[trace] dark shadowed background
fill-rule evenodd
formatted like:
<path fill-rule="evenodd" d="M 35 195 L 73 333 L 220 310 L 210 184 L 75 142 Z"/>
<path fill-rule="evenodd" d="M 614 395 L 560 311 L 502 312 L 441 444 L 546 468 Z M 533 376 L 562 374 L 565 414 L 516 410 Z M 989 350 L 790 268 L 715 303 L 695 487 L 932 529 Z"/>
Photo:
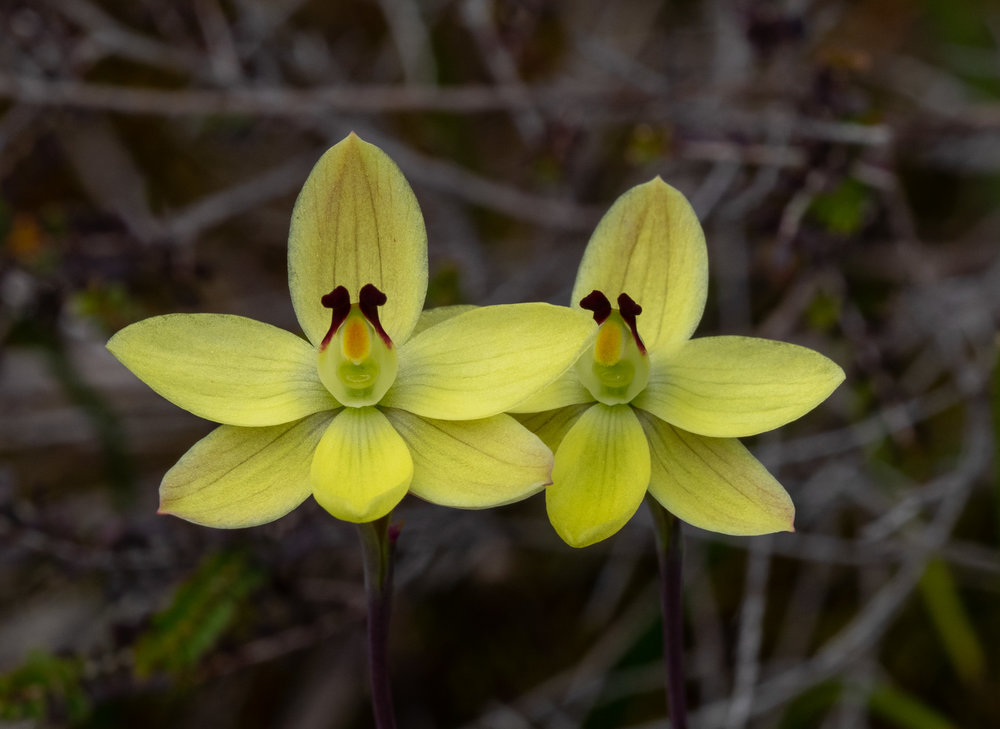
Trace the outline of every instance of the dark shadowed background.
<path fill-rule="evenodd" d="M 0 727 L 330 729 L 371 727 L 365 672 L 360 552 L 354 527 L 331 518 L 311 501 L 270 526 L 223 533 L 155 514 L 161 475 L 211 425 L 161 400 L 104 351 L 107 336 L 139 318 L 175 311 L 235 312 L 298 331 L 286 290 L 285 245 L 293 198 L 320 153 L 351 130 L 386 149 L 410 180 L 424 212 L 430 240 L 430 304 L 567 301 L 579 259 L 597 217 L 625 190 L 658 174 L 688 195 L 705 224 L 712 268 L 709 304 L 699 335 L 750 334 L 809 345 L 842 364 L 849 378 L 826 403 L 798 422 L 746 442 L 788 488 L 797 506 L 797 533 L 739 540 L 688 529 L 686 558 L 687 660 L 693 725 L 702 729 L 931 729 L 1000 727 L 1000 493 L 996 484 L 997 328 L 1000 300 L 1000 5 L 946 0 L 629 1 L 461 0 L 0 0 Z M 651 729 L 665 726 L 655 562 L 649 518 L 644 510 L 618 536 L 580 552 L 565 546 L 546 522 L 543 497 L 484 513 L 445 510 L 408 497 L 394 515 L 403 521 L 392 642 L 394 683 L 401 727 L 408 729 Z"/>

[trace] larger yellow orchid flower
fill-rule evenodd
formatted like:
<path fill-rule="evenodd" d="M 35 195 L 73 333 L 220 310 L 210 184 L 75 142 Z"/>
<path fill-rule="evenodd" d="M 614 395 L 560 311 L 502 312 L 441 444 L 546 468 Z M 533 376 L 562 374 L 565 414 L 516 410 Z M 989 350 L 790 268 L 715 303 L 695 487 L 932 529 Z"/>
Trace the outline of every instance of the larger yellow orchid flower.
<path fill-rule="evenodd" d="M 782 342 L 734 335 L 690 339 L 702 315 L 707 294 L 708 268 L 704 234 L 693 210 L 681 193 L 657 178 L 625 193 L 600 221 L 583 256 L 572 295 L 574 305 L 591 311 L 599 328 L 594 346 L 555 383 L 511 411 L 538 414 L 520 418 L 556 452 L 552 483 L 546 490 L 547 511 L 554 528 L 568 544 L 581 548 L 613 535 L 632 517 L 648 490 L 662 506 L 686 522 L 711 531 L 741 536 L 793 529 L 794 507 L 786 491 L 736 438 L 771 430 L 803 415 L 826 398 L 845 378 L 840 366 L 810 349 Z"/>
<path fill-rule="evenodd" d="M 409 491 L 434 503 L 463 508 L 488 507 L 516 501 L 540 490 L 549 480 L 553 456 L 543 443 L 503 411 L 564 373 L 588 344 L 594 327 L 585 313 L 539 303 L 478 308 L 440 321 L 433 315 L 420 322 L 427 284 L 426 232 L 416 198 L 399 169 L 381 150 L 351 135 L 325 153 L 306 180 L 293 211 L 288 250 L 289 286 L 295 312 L 308 341 L 276 327 L 239 316 L 206 314 L 177 314 L 150 318 L 123 329 L 108 342 L 109 350 L 160 395 L 199 416 L 223 424 L 191 448 L 165 476 L 161 486 L 161 511 L 212 527 L 245 527 L 278 519 L 311 495 L 335 517 L 362 524 L 387 515 Z"/>

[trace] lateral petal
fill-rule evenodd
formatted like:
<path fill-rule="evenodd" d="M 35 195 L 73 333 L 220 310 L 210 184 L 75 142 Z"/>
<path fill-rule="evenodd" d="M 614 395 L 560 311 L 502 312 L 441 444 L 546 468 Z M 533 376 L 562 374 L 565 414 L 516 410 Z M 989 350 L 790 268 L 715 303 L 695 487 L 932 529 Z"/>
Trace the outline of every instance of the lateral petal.
<path fill-rule="evenodd" d="M 251 427 L 268 426 L 295 421 L 313 413 L 336 408 L 338 404 L 318 379 L 316 349 L 296 335 L 268 324 L 240 316 L 213 314 L 171 314 L 142 320 L 121 330 L 109 340 L 107 347 L 123 364 L 161 396 L 200 417 L 224 424 Z"/>
<path fill-rule="evenodd" d="M 602 540 L 616 533 L 633 515 L 640 505 L 648 487 L 650 476 L 650 456 L 645 434 L 630 406 L 626 405 L 609 406 L 599 403 L 589 408 L 567 432 L 556 452 L 552 484 L 546 488 L 546 503 L 549 519 L 560 536 L 572 547 L 584 547 Z"/>
<path fill-rule="evenodd" d="M 735 336 L 720 336 L 690 340 L 674 352 L 652 358 L 650 379 L 644 391 L 633 400 L 633 404 L 684 430 L 711 437 L 742 437 L 771 430 L 802 416 L 827 398 L 844 379 L 843 370 L 828 358 L 806 347 L 765 339 Z"/>
<path fill-rule="evenodd" d="M 432 326 L 458 315 L 477 308 L 475 305 L 454 305 L 435 307 L 423 310 L 420 314 L 418 321 L 411 334 L 411 337 L 416 335 Z"/>
<path fill-rule="evenodd" d="M 337 415 L 323 434 L 315 450 L 310 472 L 314 496 L 319 504 L 335 517 L 347 521 L 359 523 L 372 521 L 388 514 L 406 494 L 413 475 L 413 462 L 407 445 L 382 413 L 374 407 L 346 408 Z"/>
<path fill-rule="evenodd" d="M 313 452 L 331 418 L 332 413 L 317 413 L 297 422 L 261 428 L 245 428 L 227 425 L 220 426 L 198 442 L 165 474 L 160 487 L 160 513 L 170 514 L 201 525 L 219 528 L 238 528 L 258 525 L 278 519 L 300 505 L 312 492 L 309 473 Z"/>
<path fill-rule="evenodd" d="M 561 408 L 571 405 L 594 402 L 594 397 L 582 384 L 575 367 L 571 367 L 561 374 L 557 379 L 529 398 L 508 409 L 512 413 L 533 413 Z"/>
<path fill-rule="evenodd" d="M 652 465 L 650 492 L 666 509 L 684 521 L 702 529 L 730 535 L 755 535 L 794 530 L 794 506 L 787 492 L 756 458 L 737 439 L 704 437 L 678 429 L 650 414 L 640 413 L 640 420 L 649 440 Z"/>
<path fill-rule="evenodd" d="M 312 343 L 318 347 L 330 326 L 330 311 L 321 306 L 321 298 L 340 284 L 346 287 L 353 301 L 357 301 L 361 287 L 371 282 L 388 297 L 379 314 L 383 327 L 394 342 L 400 345 L 410 334 L 422 309 L 427 286 L 427 237 L 418 202 L 400 169 L 383 151 L 352 134 L 326 152 L 313 168 L 299 195 L 292 213 L 288 251 L 289 286 L 292 302 L 301 327 Z"/>
<path fill-rule="evenodd" d="M 412 493 L 430 502 L 445 506 L 473 509 L 493 507 L 515 502 L 537 493 L 549 482 L 553 459 L 551 451 L 535 436 L 509 416 L 499 415 L 480 420 L 452 421 L 425 419 L 402 410 L 389 408 L 384 413 L 409 446 L 413 459 L 413 480 L 410 486 Z"/>
<path fill-rule="evenodd" d="M 707 249 L 703 232 L 696 215 L 683 194 L 657 177 L 626 192 L 615 202 L 599 223 L 584 252 L 572 294 L 572 306 L 578 306 L 581 299 L 596 289 L 602 291 L 611 302 L 624 292 L 642 307 L 642 313 L 638 318 L 638 330 L 648 350 L 669 349 L 680 344 L 690 337 L 701 319 L 707 295 L 708 275 Z"/>
<path fill-rule="evenodd" d="M 558 448 L 566 434 L 576 422 L 594 403 L 588 402 L 542 412 L 532 413 L 516 413 L 513 417 L 541 439 L 554 453 Z"/>
<path fill-rule="evenodd" d="M 400 347 L 398 377 L 380 404 L 407 410 L 423 417 L 450 420 L 469 420 L 490 417 L 511 408 L 554 380 L 571 366 L 591 341 L 595 328 L 586 312 L 540 303 L 526 303 L 477 308 L 445 320 L 425 330 Z"/>

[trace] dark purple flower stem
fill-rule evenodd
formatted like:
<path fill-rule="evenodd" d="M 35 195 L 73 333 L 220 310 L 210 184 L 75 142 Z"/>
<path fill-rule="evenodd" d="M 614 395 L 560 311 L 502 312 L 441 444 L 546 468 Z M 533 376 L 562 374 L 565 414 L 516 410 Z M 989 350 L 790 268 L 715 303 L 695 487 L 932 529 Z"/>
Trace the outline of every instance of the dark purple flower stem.
<path fill-rule="evenodd" d="M 661 584 L 661 600 L 667 697 L 671 729 L 687 729 L 687 719 L 683 662 L 682 542 L 681 521 L 667 511 L 651 496 L 647 500 L 654 522 Z"/>
<path fill-rule="evenodd" d="M 363 552 L 364 574 L 368 613 L 367 627 L 371 694 L 376 729 L 397 729 L 391 694 L 388 661 L 388 639 L 391 610 L 393 569 L 395 548 L 400 528 L 389 526 L 389 515 L 375 521 L 358 525 Z"/>

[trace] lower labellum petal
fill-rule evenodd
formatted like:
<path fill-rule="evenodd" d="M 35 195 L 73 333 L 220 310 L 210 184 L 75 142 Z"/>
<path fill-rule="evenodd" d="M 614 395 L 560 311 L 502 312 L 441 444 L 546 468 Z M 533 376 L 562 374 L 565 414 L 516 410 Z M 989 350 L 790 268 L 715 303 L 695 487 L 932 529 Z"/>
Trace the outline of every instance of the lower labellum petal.
<path fill-rule="evenodd" d="M 616 533 L 633 515 L 643 500 L 650 478 L 650 456 L 645 434 L 630 406 L 596 404 L 586 411 L 567 432 L 556 453 L 552 484 L 546 490 L 546 501 L 549 518 L 557 532 L 571 546 L 584 547 L 602 540 Z"/>
<path fill-rule="evenodd" d="M 793 530 L 794 506 L 786 491 L 756 458 L 737 439 L 704 437 L 678 429 L 648 413 L 639 412 L 640 421 L 649 439 L 652 467 L 650 493 L 669 511 L 684 521 L 703 529 L 725 534 L 746 536 Z"/>
<path fill-rule="evenodd" d="M 459 508 L 487 508 L 515 502 L 538 492 L 549 482 L 552 465 L 552 454 L 541 440 L 506 414 L 474 421 L 446 421 L 425 419 L 402 410 L 386 409 L 386 415 L 410 448 L 413 459 L 413 480 L 410 487 L 412 493 L 432 503 Z"/>
<path fill-rule="evenodd" d="M 346 408 L 339 413 L 323 434 L 315 450 L 310 472 L 314 497 L 323 508 L 339 519 L 359 523 L 372 521 L 388 514 L 406 494 L 413 476 L 413 462 L 407 445 L 382 413 L 373 407 Z"/>
<path fill-rule="evenodd" d="M 160 513 L 171 514 L 198 524 L 220 528 L 235 528 L 259 525 L 282 517 L 303 502 L 312 491 L 309 475 L 313 452 L 331 418 L 332 413 L 319 413 L 294 423 L 260 428 L 246 428 L 226 425 L 218 427 L 191 448 L 165 476 L 160 487 Z"/>

